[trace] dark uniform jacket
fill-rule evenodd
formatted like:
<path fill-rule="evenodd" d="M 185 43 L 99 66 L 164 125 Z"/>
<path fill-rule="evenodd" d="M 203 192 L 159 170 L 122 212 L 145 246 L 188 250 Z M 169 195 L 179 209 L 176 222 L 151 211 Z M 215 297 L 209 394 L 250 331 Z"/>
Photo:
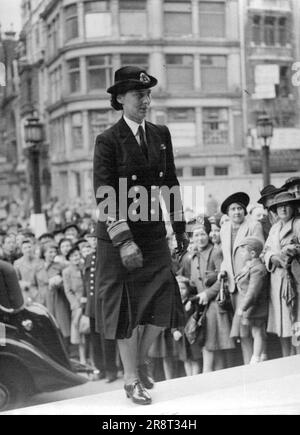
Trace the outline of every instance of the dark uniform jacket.
<path fill-rule="evenodd" d="M 127 220 L 134 239 L 137 243 L 160 239 L 166 235 L 161 209 L 158 203 L 158 196 L 161 185 L 170 188 L 179 186 L 175 170 L 170 133 L 166 126 L 156 125 L 149 122 L 145 122 L 145 130 L 148 152 L 148 162 L 142 151 L 131 130 L 122 117 L 117 123 L 97 137 L 95 146 L 94 163 L 94 187 L 97 199 L 97 191 L 100 186 L 112 186 L 116 194 L 116 210 L 112 213 L 108 209 L 108 215 L 117 220 L 122 219 Z M 135 196 L 141 192 L 141 186 L 145 188 L 148 194 L 148 211 L 142 220 L 134 222 L 128 218 L 127 211 L 130 205 L 134 205 Z M 126 180 L 127 186 L 120 196 L 123 200 L 130 189 L 132 197 L 128 199 L 127 208 L 119 214 L 119 181 L 122 178 Z M 104 219 L 99 219 L 96 230 L 97 238 L 109 240 Z M 172 214 L 182 212 L 181 200 L 170 201 L 170 205 L 166 204 L 168 211 Z M 174 231 L 181 233 L 185 231 L 185 224 L 182 220 L 173 226 Z M 103 205 L 103 198 L 98 198 L 97 203 Z M 153 220 L 154 213 L 156 221 Z"/>
<path fill-rule="evenodd" d="M 96 252 L 90 254 L 86 257 L 85 262 L 83 273 L 84 279 L 84 295 L 86 296 L 87 300 L 85 309 L 85 313 L 88 317 L 95 318 L 95 272 L 96 256 Z"/>

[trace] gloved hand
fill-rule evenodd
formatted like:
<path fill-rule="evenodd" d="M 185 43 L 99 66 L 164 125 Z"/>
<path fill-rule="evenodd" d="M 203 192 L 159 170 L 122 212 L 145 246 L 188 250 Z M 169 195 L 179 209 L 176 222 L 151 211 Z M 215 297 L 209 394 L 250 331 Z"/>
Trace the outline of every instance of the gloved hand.
<path fill-rule="evenodd" d="M 276 255 L 272 255 L 271 257 L 271 261 L 272 263 L 275 267 L 279 267 L 284 268 L 284 263 L 280 257 Z"/>
<path fill-rule="evenodd" d="M 175 330 L 173 333 L 173 337 L 175 341 L 179 341 L 181 339 L 182 335 L 182 334 L 179 330 Z"/>
<path fill-rule="evenodd" d="M 132 271 L 143 266 L 143 258 L 142 253 L 140 249 L 134 241 L 130 240 L 125 242 L 119 247 L 121 259 L 124 266 L 128 271 Z"/>
<path fill-rule="evenodd" d="M 183 233 L 175 233 L 176 240 L 177 242 L 177 247 L 176 252 L 179 256 L 180 255 L 186 252 L 189 245 L 189 238 L 186 232 Z"/>

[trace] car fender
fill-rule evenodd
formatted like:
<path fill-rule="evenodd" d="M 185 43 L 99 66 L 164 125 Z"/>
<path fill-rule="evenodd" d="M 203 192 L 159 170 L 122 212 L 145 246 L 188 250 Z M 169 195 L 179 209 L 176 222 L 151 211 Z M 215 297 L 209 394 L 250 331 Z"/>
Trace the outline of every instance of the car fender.
<path fill-rule="evenodd" d="M 26 368 L 33 381 L 34 392 L 42 392 L 58 390 L 67 388 L 85 383 L 87 379 L 76 374 L 55 361 L 37 348 L 28 343 L 24 340 L 16 339 L 12 337 L 6 337 L 4 345 L 0 345 L 0 358 L 2 362 L 6 358 L 12 359 Z"/>

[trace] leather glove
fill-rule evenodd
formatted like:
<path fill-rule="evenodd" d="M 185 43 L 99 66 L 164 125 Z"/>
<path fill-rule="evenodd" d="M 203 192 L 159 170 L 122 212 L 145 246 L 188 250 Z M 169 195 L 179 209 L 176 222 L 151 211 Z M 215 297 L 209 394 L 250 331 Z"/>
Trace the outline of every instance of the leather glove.
<path fill-rule="evenodd" d="M 119 247 L 120 251 L 121 260 L 124 266 L 128 271 L 132 271 L 143 266 L 143 258 L 142 253 L 140 249 L 134 241 L 130 240 L 124 243 Z"/>
<path fill-rule="evenodd" d="M 189 245 L 189 238 L 186 232 L 182 233 L 175 233 L 176 240 L 177 242 L 177 246 L 176 253 L 179 255 L 181 255 L 185 253 L 186 252 Z"/>
<path fill-rule="evenodd" d="M 284 266 L 283 262 L 280 258 L 279 256 L 274 255 L 271 257 L 271 261 L 274 266 L 277 267 L 283 268 Z"/>

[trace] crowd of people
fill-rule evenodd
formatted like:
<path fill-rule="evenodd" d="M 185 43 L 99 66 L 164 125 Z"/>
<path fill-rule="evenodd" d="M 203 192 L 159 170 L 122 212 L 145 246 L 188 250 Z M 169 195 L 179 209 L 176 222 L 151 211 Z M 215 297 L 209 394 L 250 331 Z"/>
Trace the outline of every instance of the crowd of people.
<path fill-rule="evenodd" d="M 224 200 L 219 211 L 203 216 L 190 216 L 186 226 L 190 237 L 190 245 L 184 255 L 177 256 L 175 235 L 169 232 L 168 239 L 172 262 L 172 269 L 178 281 L 186 322 L 186 327 L 162 329 L 148 352 L 153 377 L 157 379 L 170 379 L 177 376 L 192 375 L 229 367 L 239 364 L 255 364 L 278 355 L 272 347 L 278 340 L 278 348 L 282 356 L 289 356 L 299 352 L 300 290 L 300 177 L 292 177 L 280 188 L 270 185 L 264 188 L 256 203 L 249 204 L 250 198 L 245 192 L 236 192 Z M 64 209 L 58 202 L 54 202 L 47 218 L 49 231 L 37 238 L 20 212 L 20 206 L 16 203 L 10 204 L 8 215 L 2 221 L 0 236 L 0 258 L 14 265 L 24 297 L 25 304 L 39 303 L 45 305 L 55 318 L 71 355 L 77 357 L 83 365 L 88 361 L 99 370 L 99 377 L 111 382 L 115 380 L 122 367 L 115 340 L 105 339 L 95 324 L 95 276 L 97 241 L 93 212 Z M 192 319 L 204 318 L 200 339 L 190 340 L 187 326 Z"/>

